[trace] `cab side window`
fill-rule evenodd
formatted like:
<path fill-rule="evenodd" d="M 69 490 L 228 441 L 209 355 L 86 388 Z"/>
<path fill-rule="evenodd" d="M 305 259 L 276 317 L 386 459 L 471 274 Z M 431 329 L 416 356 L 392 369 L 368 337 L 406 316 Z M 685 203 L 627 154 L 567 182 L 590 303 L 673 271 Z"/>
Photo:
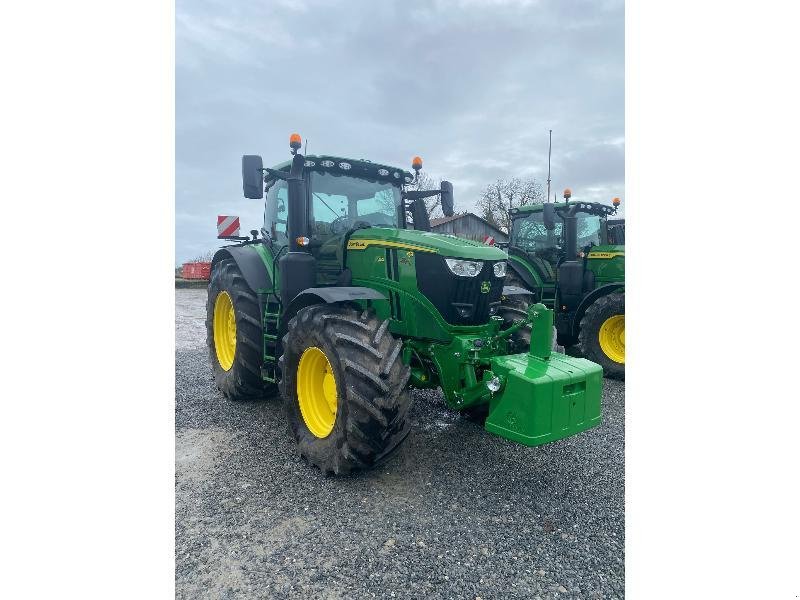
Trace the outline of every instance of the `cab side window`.
<path fill-rule="evenodd" d="M 288 244 L 287 228 L 288 214 L 288 185 L 286 181 L 278 180 L 269 189 L 265 206 L 264 225 L 264 229 L 275 245 L 282 246 Z"/>

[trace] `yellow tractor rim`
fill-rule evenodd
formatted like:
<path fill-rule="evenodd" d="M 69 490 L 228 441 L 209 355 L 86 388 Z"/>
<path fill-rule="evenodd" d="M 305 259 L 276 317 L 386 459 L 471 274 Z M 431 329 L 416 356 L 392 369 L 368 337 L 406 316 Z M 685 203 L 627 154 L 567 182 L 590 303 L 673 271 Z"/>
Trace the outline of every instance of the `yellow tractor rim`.
<path fill-rule="evenodd" d="M 625 364 L 625 324 L 624 315 L 614 315 L 606 320 L 601 326 L 599 332 L 599 342 L 602 350 L 606 356 L 615 362 Z"/>
<path fill-rule="evenodd" d="M 297 370 L 297 394 L 301 413 L 304 421 L 310 432 L 318 438 L 326 438 L 333 429 L 336 417 L 338 396 L 335 376 L 329 361 L 324 352 L 316 347 L 309 347 L 302 353 Z"/>
<path fill-rule="evenodd" d="M 236 347 L 236 327 L 235 314 L 231 297 L 226 291 L 221 291 L 217 296 L 214 307 L 213 328 L 214 340 L 216 355 L 220 366 L 226 371 L 230 370 L 233 365 Z"/>

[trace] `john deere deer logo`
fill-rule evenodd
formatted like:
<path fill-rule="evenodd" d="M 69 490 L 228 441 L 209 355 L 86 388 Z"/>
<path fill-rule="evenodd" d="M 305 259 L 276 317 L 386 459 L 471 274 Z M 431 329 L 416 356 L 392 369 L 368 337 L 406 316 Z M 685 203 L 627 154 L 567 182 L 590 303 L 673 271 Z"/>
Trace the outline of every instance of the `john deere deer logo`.
<path fill-rule="evenodd" d="M 481 293 L 485 293 L 483 294 L 489 293 L 491 287 L 491 283 L 488 281 L 483 281 L 481 284 Z"/>

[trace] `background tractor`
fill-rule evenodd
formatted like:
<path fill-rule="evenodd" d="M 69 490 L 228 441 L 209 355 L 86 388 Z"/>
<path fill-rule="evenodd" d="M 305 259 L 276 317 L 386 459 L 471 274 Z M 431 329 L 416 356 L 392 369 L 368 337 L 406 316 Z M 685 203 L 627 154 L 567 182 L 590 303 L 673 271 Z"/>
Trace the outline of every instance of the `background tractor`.
<path fill-rule="evenodd" d="M 241 159 L 245 197 L 262 200 L 266 191 L 264 224 L 260 235 L 220 249 L 213 258 L 207 305 L 207 337 L 216 383 L 225 396 L 236 401 L 281 392 L 292 435 L 306 460 L 325 471 L 339 473 L 372 466 L 393 452 L 408 435 L 409 387 L 441 387 L 447 404 L 456 410 L 483 411 L 485 430 L 533 447 L 599 425 L 602 369 L 591 361 L 550 353 L 553 313 L 541 304 L 531 305 L 523 318 L 509 323 L 496 315 L 502 298 L 527 291 L 503 287 L 507 255 L 498 248 L 424 231 L 427 217 L 423 199 L 440 193 L 444 214 L 453 213 L 453 188 L 447 181 L 437 190 L 413 191 L 406 188 L 417 177 L 391 166 L 332 156 L 301 156 L 299 135 L 291 135 L 292 160 L 272 168 L 263 168 L 261 156 L 249 155 Z M 530 327 L 532 339 L 528 353 L 511 354 L 508 339 L 523 327 Z M 417 156 L 412 164 L 418 175 L 422 161 Z M 410 211 L 416 230 L 407 229 Z"/>
<path fill-rule="evenodd" d="M 514 296 L 509 298 L 503 308 L 505 315 L 524 314 L 531 302 L 540 302 L 554 310 L 558 344 L 564 346 L 567 353 L 582 356 L 601 365 L 608 376 L 623 377 L 625 360 L 624 327 L 625 300 L 624 291 L 624 219 L 608 219 L 616 213 L 620 201 L 616 197 L 611 206 L 590 202 L 570 202 L 571 192 L 567 189 L 564 194 L 565 202 L 523 206 L 510 211 L 512 222 L 508 245 L 509 266 L 506 284 L 529 289 L 532 297 Z M 517 340 L 528 334 L 523 330 L 517 336 Z M 524 340 L 518 349 L 524 349 Z"/>

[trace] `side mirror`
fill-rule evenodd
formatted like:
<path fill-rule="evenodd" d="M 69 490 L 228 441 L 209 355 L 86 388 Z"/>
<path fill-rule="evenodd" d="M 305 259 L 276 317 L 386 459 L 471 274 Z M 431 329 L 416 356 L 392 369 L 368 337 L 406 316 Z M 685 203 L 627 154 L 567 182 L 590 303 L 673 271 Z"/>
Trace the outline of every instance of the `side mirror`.
<path fill-rule="evenodd" d="M 441 181 L 441 193 L 440 195 L 442 211 L 446 217 L 451 217 L 454 213 L 454 202 L 453 185 L 448 181 Z"/>
<path fill-rule="evenodd" d="M 555 208 L 553 204 L 549 203 L 545 203 L 543 206 L 543 222 L 546 230 L 551 231 L 555 230 Z"/>
<path fill-rule="evenodd" d="M 264 187 L 263 164 L 262 157 L 258 155 L 244 155 L 242 158 L 242 171 L 243 187 L 244 197 L 252 199 L 263 199 L 264 195 Z"/>
<path fill-rule="evenodd" d="M 411 203 L 410 208 L 414 224 L 414 229 L 422 231 L 430 231 L 430 223 L 426 207 L 424 202 L 421 198 Z"/>

